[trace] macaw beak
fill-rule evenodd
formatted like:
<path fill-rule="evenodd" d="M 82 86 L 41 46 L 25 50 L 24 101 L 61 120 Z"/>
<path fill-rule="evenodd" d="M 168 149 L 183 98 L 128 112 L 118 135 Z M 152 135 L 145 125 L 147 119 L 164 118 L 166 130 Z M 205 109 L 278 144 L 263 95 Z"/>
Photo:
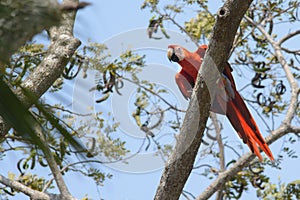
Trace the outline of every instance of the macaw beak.
<path fill-rule="evenodd" d="M 177 55 L 176 57 L 176 55 L 173 48 L 168 48 L 167 52 L 167 56 L 171 63 L 172 61 L 175 62 L 179 62 L 179 59 Z"/>
<path fill-rule="evenodd" d="M 172 59 L 172 55 L 174 54 L 174 49 L 172 48 L 168 48 L 167 52 L 167 56 L 170 62 L 172 62 L 171 57 Z"/>
<path fill-rule="evenodd" d="M 167 55 L 170 62 L 172 62 L 172 58 L 171 60 L 173 53 L 174 55 L 174 49 L 172 48 L 168 48 Z"/>

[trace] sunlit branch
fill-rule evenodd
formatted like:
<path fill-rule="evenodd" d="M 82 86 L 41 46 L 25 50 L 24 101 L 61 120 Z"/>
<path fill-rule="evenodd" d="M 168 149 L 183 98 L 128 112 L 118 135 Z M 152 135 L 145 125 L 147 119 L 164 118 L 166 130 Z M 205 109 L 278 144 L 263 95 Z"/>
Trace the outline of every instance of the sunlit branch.
<path fill-rule="evenodd" d="M 300 91 L 298 84 L 295 79 L 281 51 L 280 45 L 275 41 L 273 39 L 266 31 L 261 25 L 255 22 L 249 17 L 245 16 L 246 20 L 256 27 L 265 37 L 272 46 L 274 50 L 274 52 L 286 75 L 286 77 L 291 87 L 291 97 L 286 114 L 283 121 L 280 126 L 276 130 L 272 131 L 270 135 L 266 139 L 267 144 L 271 144 L 283 136 L 289 133 L 299 133 L 299 127 L 291 126 L 291 122 L 294 117 L 296 111 L 298 98 Z M 236 173 L 240 171 L 252 161 L 256 157 L 251 153 L 247 153 L 242 156 L 233 166 L 219 175 L 218 178 L 211 183 L 202 194 L 197 197 L 196 200 L 205 200 L 210 198 L 221 186 L 225 184 L 225 182 L 229 180 L 236 175 Z"/>
<path fill-rule="evenodd" d="M 245 154 L 237 160 L 237 162 L 232 165 L 232 167 L 222 173 L 220 173 L 218 177 L 195 199 L 198 200 L 206 200 L 210 197 L 217 191 L 218 191 L 219 187 L 232 178 L 240 171 L 245 167 L 253 160 L 256 158 L 254 154 L 249 152 Z M 296 133 L 300 131 L 300 127 L 286 126 L 288 125 L 282 124 L 279 128 L 275 130 L 266 138 L 266 143 L 271 144 L 280 138 L 289 133 Z M 286 116 L 287 119 L 290 116 Z"/>
<path fill-rule="evenodd" d="M 0 183 L 1 183 L 6 186 L 14 189 L 15 190 L 19 191 L 30 197 L 30 199 L 37 199 L 46 200 L 50 200 L 50 196 L 42 192 L 35 190 L 34 190 L 29 187 L 28 187 L 17 181 L 9 179 L 4 176 L 0 174 Z"/>
<path fill-rule="evenodd" d="M 223 140 L 221 134 L 221 128 L 218 121 L 217 116 L 215 113 L 211 112 L 210 115 L 210 117 L 215 128 L 216 134 L 217 143 L 218 143 L 220 166 L 219 172 L 222 173 L 224 170 L 225 172 L 225 156 Z M 224 189 L 220 188 L 216 195 L 216 200 L 221 200 L 223 197 L 223 190 Z"/>
<path fill-rule="evenodd" d="M 255 22 L 250 18 L 246 16 L 245 17 L 247 21 L 248 21 L 256 27 L 266 38 L 269 41 L 273 48 L 276 56 L 284 71 L 286 75 L 286 77 L 290 85 L 291 89 L 291 98 L 289 106 L 287 111 L 285 120 L 282 122 L 289 125 L 294 117 L 294 113 L 296 112 L 297 100 L 299 93 L 299 86 L 294 76 L 289 67 L 289 66 L 282 53 L 282 50 L 280 46 L 279 42 L 274 41 L 273 39 L 260 24 L 258 24 Z"/>

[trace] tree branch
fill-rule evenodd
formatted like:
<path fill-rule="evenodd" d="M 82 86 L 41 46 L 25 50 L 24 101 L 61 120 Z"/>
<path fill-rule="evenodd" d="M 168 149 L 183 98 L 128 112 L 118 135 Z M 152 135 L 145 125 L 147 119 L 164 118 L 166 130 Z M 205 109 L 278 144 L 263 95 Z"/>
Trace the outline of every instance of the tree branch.
<path fill-rule="evenodd" d="M 200 194 L 196 199 L 197 200 L 206 200 L 210 198 L 215 192 L 219 190 L 220 187 L 235 176 L 238 172 L 243 170 L 243 168 L 247 166 L 250 162 L 256 158 L 255 154 L 249 152 L 245 154 L 232 166 L 232 167 L 222 173 L 219 174 L 218 178 L 213 181 L 205 190 L 205 191 Z M 284 124 L 282 124 L 279 128 L 275 130 L 266 138 L 266 142 L 270 145 L 271 144 L 288 133 L 297 133 L 300 131 L 300 127 L 291 127 Z"/>
<path fill-rule="evenodd" d="M 288 53 L 296 55 L 300 55 L 300 50 L 292 50 L 282 47 L 281 48 L 282 50 Z"/>
<path fill-rule="evenodd" d="M 273 39 L 261 25 L 255 22 L 249 17 L 245 16 L 245 19 L 257 28 L 265 37 L 272 46 L 274 48 L 275 54 L 280 64 L 281 64 L 286 75 L 289 83 L 291 87 L 291 96 L 290 103 L 288 107 L 286 115 L 284 119 L 279 128 L 275 130 L 266 138 L 266 143 L 271 144 L 283 136 L 288 133 L 299 133 L 300 127 L 291 126 L 291 122 L 294 117 L 296 111 L 298 98 L 300 91 L 299 86 L 292 73 L 283 55 L 280 47 L 278 42 L 274 41 Z M 215 192 L 219 190 L 219 188 L 232 178 L 240 171 L 250 163 L 255 157 L 255 155 L 249 152 L 249 153 L 243 155 L 231 168 L 220 174 L 218 178 L 209 185 L 203 193 L 196 198 L 196 200 L 205 200 L 210 198 Z"/>
<path fill-rule="evenodd" d="M 299 91 L 299 86 L 291 70 L 290 69 L 288 64 L 282 52 L 282 50 L 279 43 L 286 40 L 282 39 L 278 42 L 274 41 L 274 40 L 266 31 L 261 25 L 255 22 L 250 18 L 246 16 L 245 15 L 245 19 L 257 28 L 265 37 L 271 45 L 275 51 L 275 55 L 282 67 L 286 75 L 288 81 L 291 88 L 291 98 L 289 106 L 287 111 L 286 116 L 283 122 L 285 124 L 290 125 L 296 111 L 298 99 Z M 290 38 L 288 37 L 283 37 L 286 38 Z"/>
<path fill-rule="evenodd" d="M 207 52 L 204 58 L 193 92 L 190 104 L 182 125 L 175 148 L 167 162 L 163 173 L 155 196 L 155 200 L 173 200 L 178 199 L 193 167 L 194 161 L 201 143 L 201 139 L 204 131 L 209 114 L 210 106 L 215 94 L 215 86 L 220 76 L 219 71 L 223 71 L 224 66 L 227 61 L 232 44 L 238 27 L 242 18 L 253 0 L 228 0 L 219 10 L 217 14 L 217 18 Z"/>
<path fill-rule="evenodd" d="M 31 199 L 36 200 L 38 199 L 43 200 L 50 200 L 50 197 L 46 193 L 40 192 L 36 190 L 31 189 L 31 188 L 26 186 L 19 182 L 14 180 L 11 180 L 0 174 L 0 183 L 1 183 L 6 186 L 14 189 L 23 193 L 31 198 Z"/>
<path fill-rule="evenodd" d="M 43 153 L 45 158 L 54 177 L 56 183 L 60 192 L 60 195 L 63 200 L 76 200 L 72 196 L 68 189 L 68 188 L 64 180 L 61 172 L 58 167 L 54 157 L 48 145 L 45 145 L 45 148 L 42 148 Z M 45 135 L 42 129 L 39 125 L 38 125 L 34 127 L 35 131 L 39 136 L 41 140 L 44 144 L 47 144 L 47 139 L 46 141 Z"/>
<path fill-rule="evenodd" d="M 64 68 L 75 51 L 81 44 L 79 40 L 73 37 L 73 28 L 75 17 L 75 12 L 69 12 L 62 15 L 62 22 L 60 26 L 51 28 L 50 33 L 51 43 L 47 52 L 43 60 L 22 84 L 21 86 L 27 91 L 36 97 L 36 99 L 40 98 L 51 86 L 54 83 L 56 79 L 60 77 L 64 69 Z M 32 106 L 32 100 L 28 99 L 23 93 L 23 92 L 20 88 L 14 91 L 24 105 L 28 107 Z M 10 128 L 3 120 L 0 115 L 0 137 L 4 137 L 7 132 Z"/>
<path fill-rule="evenodd" d="M 215 113 L 211 112 L 210 115 L 210 117 L 215 128 L 216 134 L 217 144 L 218 142 L 219 154 L 220 166 L 219 173 L 223 173 L 221 172 L 225 171 L 225 157 L 224 146 L 223 141 L 221 135 L 221 128 L 218 121 L 217 116 Z M 223 190 L 224 189 L 220 188 L 216 196 L 216 200 L 222 200 L 223 198 Z"/>
<path fill-rule="evenodd" d="M 123 76 L 118 76 L 122 79 L 134 84 L 150 93 L 153 95 L 157 96 L 160 99 L 166 104 L 170 107 L 169 108 L 179 112 L 185 112 L 187 111 L 178 108 L 170 103 L 160 95 L 149 89 L 143 85 L 141 84 L 137 81 L 132 80 Z"/>
<path fill-rule="evenodd" d="M 0 17 L 0 51 L 1 55 L 0 59 L 0 63 L 8 63 L 11 56 L 15 51 L 23 45 L 35 35 L 43 30 L 59 24 L 61 13 L 59 9 L 59 5 L 57 1 L 49 0 L 42 1 L 36 0 L 18 0 L 12 1 L 6 0 L 2 0 L 0 4 L 0 8 L 1 12 Z"/>
<path fill-rule="evenodd" d="M 289 39 L 299 34 L 300 34 L 300 30 L 296 30 L 298 31 L 295 31 L 286 35 L 283 37 L 278 41 L 278 45 L 282 45 L 282 43 L 283 43 Z"/>
<path fill-rule="evenodd" d="M 21 88 L 16 89 L 14 92 L 19 98 L 22 103 L 29 108 L 35 100 L 39 99 L 49 88 L 54 83 L 56 79 L 60 77 L 65 67 L 75 51 L 80 46 L 80 41 L 73 37 L 73 28 L 76 12 L 63 12 L 57 22 L 57 23 L 62 22 L 59 26 L 51 28 L 49 32 L 51 43 L 47 52 L 43 60 L 40 64 L 28 77 L 21 85 Z M 32 125 L 36 132 L 47 147 L 42 149 L 49 166 L 52 172 L 60 192 L 61 199 L 74 199 L 70 193 L 57 166 L 57 164 L 48 146 L 41 127 L 38 125 Z M 1 119 L 0 124 L 0 129 L 2 137 L 6 134 L 10 127 Z M 31 35 L 25 35 L 22 41 L 27 40 L 35 34 L 42 30 L 37 29 L 31 30 Z M 37 99 L 29 99 L 23 92 L 25 88 L 25 92 L 29 92 Z M 70 3 L 78 4 L 78 0 L 71 1 L 64 1 Z M 37 26 L 34 22 L 30 28 Z M 69 6 L 66 10 L 72 10 Z M 40 18 L 37 14 L 35 18 Z M 82 6 L 79 7 L 74 10 L 81 8 Z M 66 8 L 65 5 L 61 8 Z M 29 12 L 28 15 L 33 14 Z M 45 198 L 43 199 L 49 199 L 49 197 Z M 32 4 L 31 6 L 26 6 L 31 8 Z M 41 199 L 40 197 L 35 199 Z M 33 15 L 36 14 L 34 11 Z"/>

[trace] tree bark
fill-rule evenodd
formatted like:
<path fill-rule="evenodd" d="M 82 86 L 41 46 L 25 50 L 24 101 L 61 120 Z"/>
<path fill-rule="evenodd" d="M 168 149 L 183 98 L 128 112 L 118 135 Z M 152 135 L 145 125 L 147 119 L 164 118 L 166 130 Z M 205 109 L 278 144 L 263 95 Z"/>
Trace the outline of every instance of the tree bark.
<path fill-rule="evenodd" d="M 56 79 L 60 77 L 65 67 L 75 51 L 80 45 L 80 41 L 73 36 L 73 28 L 76 12 L 69 11 L 67 12 L 61 13 L 61 19 L 57 20 L 58 26 L 52 27 L 49 31 L 51 43 L 47 52 L 43 60 L 21 85 L 21 88 L 16 89 L 14 92 L 23 104 L 28 108 L 33 105 L 31 103 L 38 99 L 49 89 Z M 47 148 L 43 149 L 44 154 L 56 181 L 58 187 L 60 191 L 60 195 L 52 195 L 49 197 L 48 195 L 30 190 L 23 193 L 28 195 L 33 199 L 48 199 L 56 197 L 67 200 L 74 199 L 71 195 L 58 168 L 50 149 Z M 24 41 L 28 40 L 35 34 L 41 31 L 39 28 L 34 29 L 32 28 L 40 25 L 33 19 L 33 24 L 24 31 L 29 31 L 31 34 L 26 34 L 20 33 L 22 40 L 20 39 L 17 43 L 18 45 L 22 45 Z M 14 188 L 18 187 L 26 190 L 26 186 L 22 186 L 22 184 L 16 184 L 12 181 L 8 182 L 3 176 L 0 181 L 10 187 Z M 36 4 L 32 5 L 30 4 L 29 8 L 34 7 L 31 9 L 37 12 L 27 14 L 29 19 L 31 17 L 39 18 L 41 13 L 45 14 L 42 10 L 38 12 L 35 8 Z M 6 134 L 10 127 L 1 119 L 0 122 L 0 129 L 2 137 Z M 39 126 L 35 127 L 43 142 L 45 142 L 41 128 Z M 23 89 L 32 94 L 36 99 L 30 99 L 23 93 Z M 23 21 L 19 19 L 21 21 L 14 21 L 17 25 Z M 75 0 L 73 2 L 77 5 L 79 1 Z M 42 3 L 42 9 L 46 9 Z M 9 57 L 13 51 L 9 51 Z M 14 45 L 11 49 L 15 50 Z M 2 8 L 2 4 L 0 4 L 0 9 Z M 21 29 L 17 29 L 17 31 L 22 31 Z M 27 13 L 21 13 L 25 15 Z M 3 38 L 1 38 L 1 44 Z M 38 3 L 34 0 L 35 3 Z M 58 5 L 57 8 L 59 10 Z M 4 32 L 0 32 L 0 34 Z"/>
<path fill-rule="evenodd" d="M 290 85 L 291 91 L 291 96 L 288 108 L 285 117 L 280 126 L 275 130 L 266 138 L 266 143 L 271 144 L 280 138 L 289 133 L 294 133 L 296 134 L 300 132 L 300 127 L 295 127 L 291 125 L 291 124 L 296 112 L 298 104 L 298 99 L 300 92 L 299 85 L 296 80 L 286 61 L 281 49 L 280 44 L 284 41 L 287 36 L 284 37 L 276 42 L 272 37 L 261 25 L 256 23 L 251 19 L 249 17 L 245 17 L 247 21 L 257 28 L 266 38 L 273 48 L 274 50 L 274 54 L 277 58 L 283 69 Z M 213 181 L 195 200 L 205 200 L 210 198 L 215 192 L 219 190 L 219 188 L 232 178 L 240 171 L 252 161 L 255 157 L 252 153 L 247 153 L 240 158 L 233 166 L 219 175 L 216 180 Z M 300 33 L 300 32 L 295 32 L 291 35 L 296 34 Z"/>
<path fill-rule="evenodd" d="M 212 35 L 207 52 L 204 58 L 193 92 L 190 104 L 189 106 L 180 131 L 175 148 L 167 162 L 163 173 L 155 196 L 155 200 L 175 200 L 179 199 L 180 195 L 192 169 L 194 161 L 201 143 L 201 139 L 204 131 L 209 114 L 210 105 L 215 95 L 215 87 L 220 75 L 219 71 L 223 71 L 223 67 L 227 61 L 232 44 L 238 27 L 242 18 L 253 0 L 228 0 L 218 11 L 215 25 L 213 29 Z"/>
<path fill-rule="evenodd" d="M 11 180 L 7 178 L 0 174 L 0 182 L 6 186 L 11 187 L 9 188 L 14 188 L 14 189 L 19 191 L 31 197 L 31 199 L 49 200 L 50 200 L 50 196 L 42 192 L 35 190 L 32 189 L 28 187 L 17 181 L 13 180 Z"/>
<path fill-rule="evenodd" d="M 1 0 L 0 5 L 0 63 L 7 63 L 11 55 L 19 48 L 24 45 L 26 41 L 30 40 L 33 36 L 43 30 L 59 24 L 61 17 L 61 13 L 58 2 L 55 0 L 16 0 L 12 1 L 8 0 Z"/>
<path fill-rule="evenodd" d="M 219 190 L 219 188 L 232 178 L 239 172 L 243 170 L 243 168 L 247 166 L 252 160 L 256 158 L 255 154 L 254 154 L 250 152 L 245 154 L 239 159 L 238 160 L 232 167 L 222 173 L 220 173 L 218 177 L 195 199 L 198 200 L 206 200 L 210 198 L 213 194 Z M 300 132 L 300 128 L 298 127 L 293 127 L 284 123 L 282 123 L 280 127 L 272 132 L 266 139 L 267 144 L 271 144 L 280 138 L 289 133 L 298 133 Z M 286 119 L 290 117 L 291 116 L 287 116 Z"/>
<path fill-rule="evenodd" d="M 43 60 L 40 64 L 29 76 L 21 85 L 24 89 L 28 91 L 38 99 L 52 86 L 56 79 L 60 77 L 67 63 L 81 43 L 78 39 L 74 38 L 73 33 L 73 28 L 76 12 L 67 12 L 62 14 L 61 24 L 56 27 L 52 27 L 49 32 L 50 34 L 51 43 L 47 52 Z M 14 91 L 24 105 L 29 108 L 32 104 L 32 101 L 25 96 L 20 88 Z M 0 116 L 0 137 L 4 137 L 7 132 L 11 127 L 5 123 Z"/>

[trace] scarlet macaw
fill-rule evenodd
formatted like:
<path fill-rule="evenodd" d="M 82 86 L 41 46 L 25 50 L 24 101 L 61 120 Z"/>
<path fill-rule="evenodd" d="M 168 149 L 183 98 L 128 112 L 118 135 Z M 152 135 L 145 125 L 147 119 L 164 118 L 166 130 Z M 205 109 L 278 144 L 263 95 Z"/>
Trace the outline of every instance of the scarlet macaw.
<path fill-rule="evenodd" d="M 222 114 L 225 114 L 240 137 L 258 157 L 261 161 L 262 159 L 258 146 L 266 153 L 271 160 L 274 160 L 272 153 L 267 145 L 246 105 L 242 98 L 236 89 L 235 83 L 231 73 L 232 69 L 228 62 L 223 71 L 221 80 L 223 84 L 219 84 L 215 87 L 224 87 L 226 94 L 224 98 L 224 93 L 217 93 L 210 111 Z M 169 45 L 168 48 L 167 55 L 170 61 L 177 62 L 181 66 L 181 70 L 176 74 L 175 79 L 178 86 L 181 92 L 186 99 L 189 99 L 196 81 L 197 75 L 206 51 L 208 45 L 202 45 L 194 52 L 190 52 L 186 49 L 177 45 Z"/>

